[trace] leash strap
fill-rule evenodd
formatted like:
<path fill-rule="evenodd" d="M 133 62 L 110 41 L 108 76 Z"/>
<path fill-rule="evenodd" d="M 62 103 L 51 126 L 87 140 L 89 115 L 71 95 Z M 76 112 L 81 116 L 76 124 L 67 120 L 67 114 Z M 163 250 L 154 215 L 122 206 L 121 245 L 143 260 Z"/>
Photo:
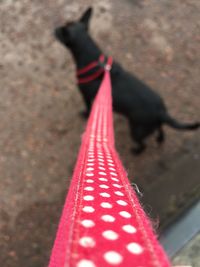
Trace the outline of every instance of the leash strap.
<path fill-rule="evenodd" d="M 114 141 L 111 88 L 110 74 L 108 70 L 111 66 L 107 65 L 102 83 L 94 102 L 85 132 L 82 137 L 82 142 L 73 176 L 62 214 L 50 260 L 49 267 L 169 267 L 170 264 L 153 231 L 149 220 L 146 216 L 127 177 L 126 173 L 115 149 Z"/>

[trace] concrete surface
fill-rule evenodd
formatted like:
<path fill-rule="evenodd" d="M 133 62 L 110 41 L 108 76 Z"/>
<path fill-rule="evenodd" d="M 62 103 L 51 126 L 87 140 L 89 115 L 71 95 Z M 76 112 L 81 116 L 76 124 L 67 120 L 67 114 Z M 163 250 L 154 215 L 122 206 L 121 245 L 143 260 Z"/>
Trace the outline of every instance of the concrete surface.
<path fill-rule="evenodd" d="M 194 267 L 199 267 L 200 265 L 200 257 L 199 253 L 200 249 L 200 233 L 194 237 L 192 240 L 185 245 L 183 249 L 181 249 L 173 259 L 173 264 L 176 265 L 188 265 Z"/>

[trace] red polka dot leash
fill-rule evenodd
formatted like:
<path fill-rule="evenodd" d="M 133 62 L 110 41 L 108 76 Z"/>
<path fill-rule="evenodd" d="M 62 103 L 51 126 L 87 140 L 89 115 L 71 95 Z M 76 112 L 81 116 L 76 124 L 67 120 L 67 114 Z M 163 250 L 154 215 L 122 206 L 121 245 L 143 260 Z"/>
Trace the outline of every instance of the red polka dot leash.
<path fill-rule="evenodd" d="M 113 61 L 109 57 L 104 73 L 104 77 L 97 95 L 94 101 L 85 132 L 82 138 L 82 142 L 73 176 L 60 221 L 56 237 L 49 264 L 49 267 L 160 267 L 166 267 L 171 266 L 152 229 L 150 221 L 145 214 L 129 181 L 126 173 L 115 149 L 114 141 L 111 88 L 110 75 L 109 71 Z"/>

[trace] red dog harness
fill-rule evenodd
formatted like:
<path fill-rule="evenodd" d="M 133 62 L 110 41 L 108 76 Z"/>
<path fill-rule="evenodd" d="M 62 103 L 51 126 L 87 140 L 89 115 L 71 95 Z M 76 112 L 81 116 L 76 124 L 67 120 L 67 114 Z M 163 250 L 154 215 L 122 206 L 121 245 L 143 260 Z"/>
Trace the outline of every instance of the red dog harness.
<path fill-rule="evenodd" d="M 77 73 L 78 84 L 82 84 L 90 82 L 96 79 L 102 75 L 107 67 L 112 65 L 112 57 L 108 57 L 107 62 L 105 62 L 106 60 L 105 56 L 102 53 L 99 58 L 99 60 L 95 61 L 92 62 L 85 67 L 81 69 L 78 70 Z M 89 75 L 84 75 L 96 68 L 99 67 L 95 72 Z M 82 77 L 83 76 L 85 77 Z"/>

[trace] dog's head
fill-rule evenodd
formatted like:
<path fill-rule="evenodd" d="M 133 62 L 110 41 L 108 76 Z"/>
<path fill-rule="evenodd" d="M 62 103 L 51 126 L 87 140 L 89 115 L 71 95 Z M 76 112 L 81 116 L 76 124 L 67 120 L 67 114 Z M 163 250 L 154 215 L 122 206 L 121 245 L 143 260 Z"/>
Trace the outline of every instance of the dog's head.
<path fill-rule="evenodd" d="M 82 39 L 87 32 L 88 31 L 89 23 L 92 13 L 92 9 L 90 6 L 84 13 L 81 18 L 77 21 L 69 22 L 62 26 L 55 29 L 55 35 L 58 40 L 64 45 L 70 48 L 71 47 L 77 42 L 77 39 Z"/>

